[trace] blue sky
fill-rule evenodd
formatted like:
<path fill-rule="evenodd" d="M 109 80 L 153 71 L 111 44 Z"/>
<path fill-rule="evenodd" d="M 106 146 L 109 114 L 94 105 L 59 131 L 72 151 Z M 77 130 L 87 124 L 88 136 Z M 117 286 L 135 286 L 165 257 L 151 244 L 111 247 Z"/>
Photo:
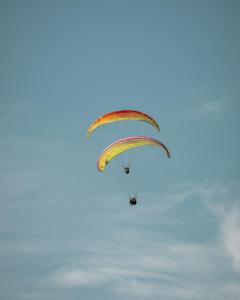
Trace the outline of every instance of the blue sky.
<path fill-rule="evenodd" d="M 240 7 L 237 1 L 0 1 L 0 135 L 0 293 L 1 299 L 19 300 L 24 299 L 118 299 L 217 300 L 222 299 L 235 300 L 240 297 L 240 249 L 239 158 L 239 121 Z M 96 170 L 96 158 L 108 144 L 119 138 L 139 134 L 157 138 L 170 148 L 173 157 L 169 160 L 158 149 L 144 148 L 125 153 L 109 163 L 103 175 Z M 161 126 L 160 133 L 142 122 L 122 122 L 99 128 L 90 139 L 86 139 L 86 130 L 93 120 L 106 112 L 120 109 L 136 109 L 152 115 Z M 139 204 L 135 207 L 128 206 L 128 195 L 138 194 Z M 125 177 L 121 165 L 129 161 L 132 165 L 130 177 Z"/>

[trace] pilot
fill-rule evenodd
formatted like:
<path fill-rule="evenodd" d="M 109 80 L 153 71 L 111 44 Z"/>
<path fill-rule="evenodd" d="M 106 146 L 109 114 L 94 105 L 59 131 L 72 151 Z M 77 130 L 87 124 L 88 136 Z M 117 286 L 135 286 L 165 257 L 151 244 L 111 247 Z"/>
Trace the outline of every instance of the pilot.
<path fill-rule="evenodd" d="M 130 170 L 130 163 L 128 166 L 124 166 L 123 164 L 123 168 L 126 174 L 129 174 Z"/>
<path fill-rule="evenodd" d="M 133 197 L 129 197 L 129 204 L 132 206 L 137 204 L 137 196 L 136 195 Z"/>

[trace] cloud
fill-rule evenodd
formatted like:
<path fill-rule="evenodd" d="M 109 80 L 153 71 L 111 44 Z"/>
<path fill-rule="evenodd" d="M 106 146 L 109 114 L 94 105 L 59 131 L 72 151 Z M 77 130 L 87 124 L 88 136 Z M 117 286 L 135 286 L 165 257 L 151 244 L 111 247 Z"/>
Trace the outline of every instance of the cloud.
<path fill-rule="evenodd" d="M 56 285 L 63 286 L 88 286 L 100 284 L 105 282 L 107 278 L 105 273 L 100 270 L 96 269 L 97 270 L 71 270 L 58 272 L 54 275 L 53 280 L 53 281 Z"/>
<path fill-rule="evenodd" d="M 211 214 L 215 217 L 219 227 L 220 238 L 219 242 L 223 243 L 223 250 L 226 256 L 230 257 L 235 271 L 240 272 L 240 218 L 239 193 L 239 189 L 238 184 L 233 183 L 229 184 L 220 182 L 212 184 L 197 184 L 199 183 L 185 185 L 181 186 L 179 191 L 175 191 L 176 197 L 173 193 L 168 199 L 168 206 L 174 206 L 180 199 L 180 203 L 188 200 L 192 201 L 192 197 L 198 198 L 208 209 Z M 187 189 L 188 193 L 181 192 L 181 189 Z M 181 197 L 178 195 L 185 195 L 185 197 Z"/>
<path fill-rule="evenodd" d="M 240 222 L 239 189 L 238 184 L 229 184 L 220 183 L 213 185 L 199 185 L 195 191 L 201 196 L 200 200 L 207 206 L 210 211 L 216 218 L 219 225 L 220 237 L 220 242 L 224 243 L 222 244 L 226 255 L 230 257 L 235 271 L 240 272 Z"/>
<path fill-rule="evenodd" d="M 202 299 L 202 297 L 206 297 L 208 293 L 212 293 L 212 299 L 218 299 L 221 292 L 215 289 L 217 274 L 222 271 L 222 266 L 216 262 L 220 261 L 219 253 L 215 247 L 208 247 L 202 245 L 182 244 L 177 244 L 171 245 L 167 244 L 155 243 L 147 246 L 142 243 L 141 249 L 130 248 L 123 252 L 117 251 L 113 254 L 112 249 L 106 250 L 103 256 L 99 253 L 94 257 L 89 258 L 87 261 L 81 262 L 81 266 L 68 267 L 63 270 L 59 270 L 51 274 L 50 281 L 54 285 L 60 288 L 85 287 L 92 288 L 99 286 L 112 289 L 113 293 L 122 297 L 143 298 L 152 298 L 165 297 L 165 299 Z"/>
<path fill-rule="evenodd" d="M 240 251 L 239 244 L 239 210 L 236 206 L 238 191 L 237 185 L 231 184 L 224 184 L 220 182 L 212 184 L 188 183 L 180 185 L 167 194 L 161 195 L 162 201 L 156 201 L 153 207 L 146 206 L 137 212 L 140 216 L 122 212 L 118 213 L 109 211 L 119 222 L 132 224 L 143 217 L 151 222 L 150 215 L 154 220 L 161 219 L 166 214 L 187 202 L 198 201 L 204 205 L 218 225 L 218 234 L 208 241 L 203 243 L 190 241 L 185 242 L 170 238 L 165 242 L 161 239 L 153 239 L 145 226 L 140 229 L 141 233 L 130 229 L 124 234 L 116 230 L 114 240 L 112 235 L 107 235 L 101 239 L 90 243 L 89 252 L 83 257 L 75 257 L 73 262 L 65 265 L 49 274 L 48 283 L 58 289 L 75 288 L 73 287 L 93 289 L 98 288 L 110 291 L 116 297 L 132 299 L 158 299 L 162 297 L 169 300 L 212 299 L 236 299 L 240 294 L 238 279 Z"/>
<path fill-rule="evenodd" d="M 105 255 L 99 253 L 83 261 L 78 265 L 77 263 L 73 266 L 66 267 L 51 274 L 49 282 L 60 288 L 85 287 L 93 288 L 99 286 L 106 288 L 111 289 L 114 294 L 132 298 L 138 297 L 143 298 L 152 298 L 165 297 L 165 299 L 201 299 L 212 293 L 212 299 L 221 299 L 221 290 L 215 287 L 221 283 L 217 279 L 218 273 L 222 273 L 224 260 L 221 253 L 214 246 L 196 245 L 184 243 L 174 244 L 150 243 L 148 246 L 143 242 L 139 250 L 135 248 L 129 248 L 124 251 L 116 251 L 116 249 L 105 249 Z M 221 260 L 222 264 L 218 264 Z"/>
<path fill-rule="evenodd" d="M 223 100 L 214 100 L 216 101 L 211 101 L 203 102 L 200 104 L 199 109 L 200 113 L 205 114 L 219 114 L 223 112 L 225 110 L 226 104 Z"/>
<path fill-rule="evenodd" d="M 216 116 L 214 117 L 221 116 L 226 110 L 228 105 L 227 101 L 223 100 L 224 99 L 221 99 L 217 100 L 208 100 L 199 102 L 192 110 L 191 113 L 192 116 L 196 117 L 211 116 Z"/>
<path fill-rule="evenodd" d="M 232 259 L 233 265 L 236 271 L 240 272 L 240 210 L 238 206 L 234 206 L 229 209 L 226 208 L 221 210 L 221 230 L 225 247 L 226 250 L 228 254 Z"/>

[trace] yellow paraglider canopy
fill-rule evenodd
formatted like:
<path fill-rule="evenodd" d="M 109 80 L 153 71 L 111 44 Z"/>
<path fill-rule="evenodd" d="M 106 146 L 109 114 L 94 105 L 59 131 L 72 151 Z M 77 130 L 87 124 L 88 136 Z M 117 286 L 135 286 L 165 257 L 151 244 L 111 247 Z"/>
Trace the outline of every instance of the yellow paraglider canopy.
<path fill-rule="evenodd" d="M 124 138 L 117 141 L 109 145 L 100 155 L 97 162 L 97 167 L 99 171 L 103 172 L 106 166 L 109 162 L 109 161 L 123 152 L 128 150 L 129 149 L 141 146 L 148 145 L 157 146 L 163 149 L 165 152 L 168 158 L 170 158 L 171 157 L 170 152 L 166 146 L 159 141 L 155 139 L 149 137 L 141 136 L 132 136 L 130 137 Z"/>

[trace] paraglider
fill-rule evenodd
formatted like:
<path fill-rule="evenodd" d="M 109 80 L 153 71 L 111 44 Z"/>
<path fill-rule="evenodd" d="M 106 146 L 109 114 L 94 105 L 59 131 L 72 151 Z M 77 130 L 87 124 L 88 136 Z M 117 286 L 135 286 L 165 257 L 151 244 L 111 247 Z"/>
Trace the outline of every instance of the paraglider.
<path fill-rule="evenodd" d="M 129 162 L 128 166 L 125 166 L 123 163 L 123 167 L 125 174 L 129 174 L 130 170 L 130 164 Z"/>
<path fill-rule="evenodd" d="M 129 204 L 132 206 L 137 204 L 137 196 L 136 195 L 133 197 L 129 197 Z"/>
<path fill-rule="evenodd" d="M 94 130 L 99 127 L 106 124 L 118 121 L 127 120 L 136 120 L 145 122 L 153 126 L 160 132 L 160 128 L 157 122 L 150 116 L 142 112 L 134 110 L 118 110 L 120 111 L 116 111 L 110 112 L 100 117 L 93 122 L 89 127 L 87 131 L 87 137 L 90 137 Z"/>
<path fill-rule="evenodd" d="M 118 140 L 114 142 L 107 147 L 103 151 L 99 156 L 97 162 L 97 168 L 100 172 L 104 171 L 107 164 L 113 159 L 117 156 L 126 151 L 130 149 L 142 146 L 148 145 L 152 146 L 156 146 L 162 149 L 165 153 L 168 158 L 172 157 L 171 156 L 170 152 L 166 146 L 158 140 L 150 137 L 144 136 L 130 136 Z M 150 116 L 142 112 L 135 110 L 117 110 L 103 115 L 94 121 L 89 127 L 87 131 L 87 137 L 91 136 L 94 130 L 103 125 L 118 121 L 129 120 L 133 120 L 142 121 L 151 125 L 157 129 L 157 131 L 160 131 L 160 128 L 157 122 Z M 129 196 L 129 204 L 134 207 L 137 203 L 137 195 L 133 196 Z M 128 175 L 130 172 L 130 161 L 128 165 L 123 164 L 124 173 Z"/>

